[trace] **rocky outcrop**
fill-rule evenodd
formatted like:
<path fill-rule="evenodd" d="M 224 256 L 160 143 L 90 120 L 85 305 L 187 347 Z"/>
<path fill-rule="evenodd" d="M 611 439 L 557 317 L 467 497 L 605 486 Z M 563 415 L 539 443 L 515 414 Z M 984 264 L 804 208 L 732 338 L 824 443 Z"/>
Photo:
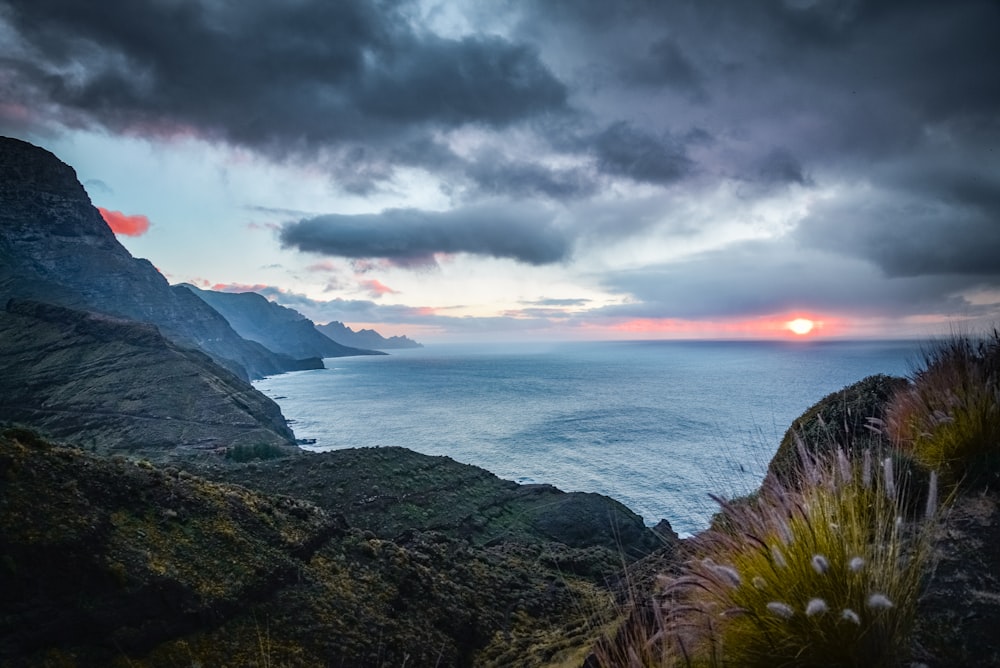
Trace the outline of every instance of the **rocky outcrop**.
<path fill-rule="evenodd" d="M 445 666 L 578 665 L 613 612 L 606 581 L 621 565 L 611 524 L 631 517 L 608 499 L 600 507 L 612 512 L 604 526 L 589 525 L 589 537 L 538 526 L 536 519 L 559 494 L 553 490 L 518 495 L 513 487 L 471 467 L 398 449 L 295 455 L 274 463 L 219 467 L 258 484 L 252 486 L 217 483 L 183 470 L 52 446 L 26 431 L 0 432 L 0 615 L 0 665 L 17 667 L 57 665 L 92 666 L 256 665 Z M 323 503 L 259 491 L 266 486 L 312 495 Z M 472 484 L 434 501 L 438 484 L 453 486 L 463 480 Z M 385 495 L 402 495 L 406 487 L 417 497 L 390 502 Z M 480 492 L 493 488 L 492 506 L 476 499 Z M 377 478 L 384 488 L 359 492 Z M 414 524 L 400 533 L 384 528 Z M 351 485 L 363 470 L 370 478 Z M 468 528 L 479 538 L 461 537 Z"/>
<path fill-rule="evenodd" d="M 180 287 L 186 288 L 222 315 L 242 338 L 260 343 L 270 350 L 296 358 L 312 357 L 327 358 L 360 355 L 384 354 L 373 350 L 364 350 L 339 344 L 318 331 L 313 322 L 294 310 L 277 304 L 254 292 L 227 293 L 202 289 L 183 283 Z"/>
<path fill-rule="evenodd" d="M 870 448 L 881 450 L 889 446 L 877 427 L 877 421 L 883 417 L 884 407 L 894 392 L 909 385 L 906 379 L 877 373 L 825 396 L 796 419 L 786 431 L 779 446 L 768 467 L 768 473 L 786 481 L 797 469 L 800 458 L 798 447 L 799 442 L 810 453 L 824 453 L 839 447 L 858 453 Z"/>
<path fill-rule="evenodd" d="M 100 451 L 131 451 L 158 458 L 199 450 L 259 445 L 294 446 L 294 439 L 276 403 L 199 351 L 181 348 L 162 336 L 153 325 L 31 301 L 10 300 L 0 318 L 0 420 L 29 425 L 57 438 Z"/>
<path fill-rule="evenodd" d="M 912 652 L 915 665 L 937 668 L 1000 665 L 1000 646 L 994 628 L 1000 616 L 1000 492 L 1000 465 L 995 455 L 981 462 L 977 471 L 941 496 L 940 514 L 933 535 L 933 563 L 924 582 L 916 613 Z M 867 448 L 894 459 L 897 484 L 913 502 L 908 504 L 922 516 L 925 511 L 929 474 L 877 430 L 870 429 L 868 418 L 881 419 L 894 394 L 911 386 L 907 379 L 876 374 L 828 395 L 797 418 L 785 435 L 767 471 L 787 482 L 794 482 L 799 440 L 809 453 L 829 454 L 836 446 L 859 452 Z"/>
<path fill-rule="evenodd" d="M 290 495 L 343 514 L 351 524 L 372 531 L 381 538 L 396 539 L 413 530 L 435 531 L 482 546 L 511 540 L 533 544 L 557 543 L 571 548 L 600 551 L 613 570 L 621 561 L 623 551 L 629 558 L 645 555 L 671 540 L 646 528 L 641 518 L 619 502 L 600 494 L 576 492 L 567 493 L 549 485 L 520 485 L 472 465 L 459 463 L 448 457 L 423 455 L 401 447 L 343 449 L 238 467 L 202 461 L 189 463 L 189 469 L 206 477 L 272 493 Z"/>
<path fill-rule="evenodd" d="M 996 624 L 1000 617 L 1000 494 L 997 490 L 1000 476 L 994 471 L 974 487 L 961 487 L 945 513 L 936 536 L 936 567 L 927 584 L 919 604 L 916 638 L 916 653 L 922 664 L 932 668 L 946 668 L 952 666 L 1000 666 L 1000 640 L 996 633 Z"/>
<path fill-rule="evenodd" d="M 384 337 L 376 331 L 371 329 L 364 329 L 356 331 L 340 322 L 333 321 L 324 325 L 318 325 L 316 328 L 327 337 L 340 344 L 378 350 L 384 350 L 414 348 L 419 348 L 423 345 L 405 336 L 398 336 Z"/>
<path fill-rule="evenodd" d="M 320 359 L 297 360 L 271 352 L 260 344 L 244 340 L 230 326 L 224 318 L 184 288 L 172 288 L 150 262 L 133 258 L 115 237 L 77 179 L 74 170 L 47 151 L 20 140 L 0 137 L 0 305 L 12 297 L 31 299 L 152 323 L 167 337 L 183 346 L 200 348 L 219 363 L 246 379 L 302 368 L 323 368 Z"/>

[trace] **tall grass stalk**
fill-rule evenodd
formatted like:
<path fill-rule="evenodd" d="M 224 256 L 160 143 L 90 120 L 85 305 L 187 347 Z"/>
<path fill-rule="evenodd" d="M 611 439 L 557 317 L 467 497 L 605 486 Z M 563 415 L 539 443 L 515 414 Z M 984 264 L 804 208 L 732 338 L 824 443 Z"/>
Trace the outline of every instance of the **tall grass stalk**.
<path fill-rule="evenodd" d="M 693 539 L 694 553 L 685 573 L 669 586 L 662 636 L 653 639 L 663 648 L 665 666 L 899 666 L 907 655 L 918 596 L 927 571 L 934 517 L 914 524 L 902 520 L 903 485 L 894 479 L 891 464 L 875 470 L 840 453 L 820 459 L 804 454 L 797 478 L 811 483 L 794 487 L 769 478 L 756 501 L 736 505 L 717 498 L 727 521 Z"/>
<path fill-rule="evenodd" d="M 888 404 L 882 430 L 896 443 L 926 468 L 940 471 L 945 482 L 953 483 L 982 467 L 984 460 L 992 459 L 994 466 L 1000 458 L 1000 331 L 994 329 L 990 335 L 982 337 L 955 336 L 924 351 L 921 369 L 912 374 L 910 387 L 897 393 Z"/>

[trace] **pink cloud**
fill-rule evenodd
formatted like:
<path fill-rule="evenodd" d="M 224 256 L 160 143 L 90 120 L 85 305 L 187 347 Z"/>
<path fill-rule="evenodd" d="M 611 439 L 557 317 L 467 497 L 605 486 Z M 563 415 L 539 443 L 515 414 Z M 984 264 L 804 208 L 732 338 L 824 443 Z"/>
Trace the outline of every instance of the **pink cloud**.
<path fill-rule="evenodd" d="M 269 289 L 280 290 L 264 284 L 220 283 L 216 283 L 211 286 L 211 290 L 222 292 L 238 293 L 245 292 L 258 292 Z"/>
<path fill-rule="evenodd" d="M 338 270 L 338 265 L 330 260 L 324 260 L 307 266 L 305 270 L 312 272 L 333 272 Z"/>
<path fill-rule="evenodd" d="M 150 226 L 150 222 L 147 216 L 143 215 L 126 215 L 119 211 L 112 211 L 98 206 L 98 209 L 106 223 L 116 235 L 135 236 L 140 236 L 146 233 Z"/>
<path fill-rule="evenodd" d="M 366 280 L 361 282 L 361 287 L 366 290 L 374 297 L 380 297 L 386 294 L 398 294 L 398 292 L 377 280 L 373 279 L 371 280 Z"/>

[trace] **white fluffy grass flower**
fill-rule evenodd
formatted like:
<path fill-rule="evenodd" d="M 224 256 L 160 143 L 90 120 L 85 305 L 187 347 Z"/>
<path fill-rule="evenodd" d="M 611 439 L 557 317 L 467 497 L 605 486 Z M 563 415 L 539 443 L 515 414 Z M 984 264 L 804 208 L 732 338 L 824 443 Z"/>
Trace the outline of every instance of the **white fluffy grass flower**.
<path fill-rule="evenodd" d="M 776 601 L 771 601 L 766 606 L 769 611 L 777 616 L 785 619 L 789 619 L 794 615 L 794 611 L 792 607 L 785 603 Z"/>
<path fill-rule="evenodd" d="M 821 554 L 817 554 L 813 556 L 811 561 L 813 569 L 820 575 L 825 575 L 829 569 L 829 562 L 825 556 Z"/>
<path fill-rule="evenodd" d="M 826 602 L 821 598 L 813 598 L 808 603 L 805 610 L 805 614 L 810 617 L 827 612 L 829 608 Z"/>
<path fill-rule="evenodd" d="M 845 608 L 842 612 L 841 619 L 852 622 L 856 625 L 860 625 L 861 621 L 859 615 L 855 612 L 849 608 Z"/>
<path fill-rule="evenodd" d="M 885 595 L 881 593 L 872 593 L 867 600 L 867 607 L 873 610 L 885 610 L 893 607 L 892 601 Z"/>

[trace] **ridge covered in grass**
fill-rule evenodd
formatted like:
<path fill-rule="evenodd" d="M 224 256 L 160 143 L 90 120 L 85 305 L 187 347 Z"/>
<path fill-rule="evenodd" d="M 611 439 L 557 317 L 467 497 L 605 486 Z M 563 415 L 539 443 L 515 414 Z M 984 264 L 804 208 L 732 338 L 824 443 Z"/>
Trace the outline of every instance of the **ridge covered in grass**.
<path fill-rule="evenodd" d="M 1000 330 L 994 329 L 991 334 L 980 337 L 956 336 L 931 346 L 924 353 L 922 367 L 912 375 L 912 382 L 904 389 L 895 393 L 888 405 L 883 428 L 892 440 L 927 468 L 941 471 L 949 483 L 956 483 L 966 476 L 974 477 L 984 470 L 995 469 L 1000 465 Z"/>

